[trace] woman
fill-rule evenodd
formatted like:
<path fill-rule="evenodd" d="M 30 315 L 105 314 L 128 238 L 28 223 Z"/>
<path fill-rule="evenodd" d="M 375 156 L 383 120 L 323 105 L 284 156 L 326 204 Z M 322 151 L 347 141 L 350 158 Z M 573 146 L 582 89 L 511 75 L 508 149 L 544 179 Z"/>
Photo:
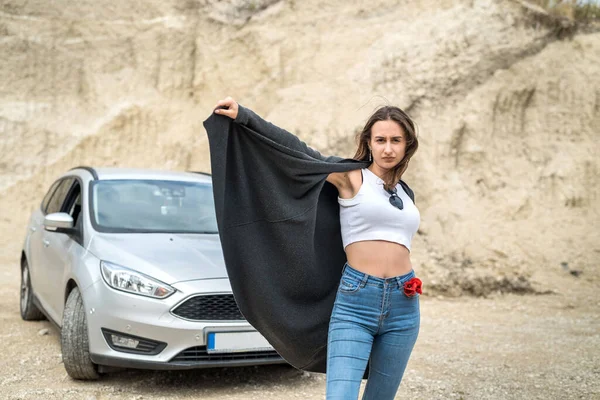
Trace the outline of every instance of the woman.
<path fill-rule="evenodd" d="M 345 171 L 327 173 L 326 180 L 336 188 L 342 241 L 347 260 L 337 287 L 334 305 L 330 315 L 327 339 L 327 399 L 345 399 L 358 397 L 361 379 L 369 362 L 368 380 L 363 399 L 391 399 L 395 396 L 419 331 L 420 317 L 418 296 L 421 291 L 421 283 L 415 276 L 410 259 L 410 243 L 418 228 L 420 218 L 410 188 L 400 179 L 418 146 L 414 125 L 408 116 L 397 107 L 382 107 L 371 116 L 359 136 L 359 145 L 354 158 L 363 162 L 347 167 Z M 268 132 L 265 137 L 276 142 L 274 146 L 296 140 L 292 135 L 269 124 L 236 103 L 231 97 L 218 101 L 214 112 L 257 130 Z M 307 155 L 319 160 L 326 160 L 319 153 L 293 142 L 293 151 L 300 149 Z M 240 109 L 247 113 L 238 119 Z M 272 165 L 273 169 L 284 168 L 280 165 Z"/>

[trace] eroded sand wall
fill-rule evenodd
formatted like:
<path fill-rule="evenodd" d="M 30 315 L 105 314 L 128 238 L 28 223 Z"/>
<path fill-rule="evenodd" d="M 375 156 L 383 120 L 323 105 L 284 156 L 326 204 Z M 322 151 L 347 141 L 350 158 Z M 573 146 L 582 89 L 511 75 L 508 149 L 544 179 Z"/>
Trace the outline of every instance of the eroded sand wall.
<path fill-rule="evenodd" d="M 273 122 L 293 132 L 325 154 L 353 155 L 354 135 L 375 107 L 388 102 L 407 109 L 420 126 L 420 148 L 405 177 L 416 193 L 423 223 L 413 246 L 413 262 L 430 287 L 449 294 L 469 293 L 480 294 L 495 289 L 523 291 L 551 289 L 553 273 L 562 273 L 561 262 L 582 271 L 587 279 L 597 279 L 600 254 L 600 140 L 600 33 L 587 33 L 559 41 L 552 29 L 531 19 L 519 4 L 509 1 L 455 1 L 373 2 L 263 1 L 180 1 L 108 2 L 4 2 L 0 9 L 0 224 L 2 257 L 17 261 L 27 218 L 53 180 L 66 169 L 79 165 L 145 167 L 209 171 L 208 146 L 202 123 L 217 100 L 229 94 Z"/>

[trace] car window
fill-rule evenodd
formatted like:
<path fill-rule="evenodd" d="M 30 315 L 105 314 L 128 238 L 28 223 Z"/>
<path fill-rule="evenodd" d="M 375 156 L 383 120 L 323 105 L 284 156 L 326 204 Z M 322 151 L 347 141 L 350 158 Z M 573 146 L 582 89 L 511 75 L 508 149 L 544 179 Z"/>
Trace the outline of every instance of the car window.
<path fill-rule="evenodd" d="M 64 178 L 60 183 L 53 194 L 46 208 L 46 214 L 49 214 L 62 211 L 62 207 L 65 199 L 75 179 L 73 178 Z"/>
<path fill-rule="evenodd" d="M 207 183 L 153 180 L 102 180 L 93 183 L 91 194 L 92 214 L 92 222 L 100 232 L 159 232 L 182 233 L 207 233 L 214 234 L 218 233 L 212 185 Z"/>
<path fill-rule="evenodd" d="M 57 180 L 57 181 L 53 183 L 48 191 L 44 197 L 43 202 L 42 200 L 41 208 L 42 212 L 46 212 L 45 211 L 52 196 L 52 195 L 58 186 L 61 182 L 61 180 Z"/>

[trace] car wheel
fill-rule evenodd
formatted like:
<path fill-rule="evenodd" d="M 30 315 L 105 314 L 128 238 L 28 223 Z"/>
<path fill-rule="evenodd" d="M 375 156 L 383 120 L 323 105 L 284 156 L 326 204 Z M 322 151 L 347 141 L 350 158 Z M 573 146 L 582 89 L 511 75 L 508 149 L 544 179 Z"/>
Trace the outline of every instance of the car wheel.
<path fill-rule="evenodd" d="M 64 310 L 61 332 L 61 345 L 63 361 L 66 371 L 73 379 L 84 380 L 94 380 L 99 378 L 97 367 L 90 359 L 89 350 L 89 341 L 87 327 L 86 315 L 82 298 L 79 290 L 76 286 L 69 294 Z"/>
<path fill-rule="evenodd" d="M 44 315 L 33 302 L 34 296 L 30 280 L 29 270 L 27 261 L 23 260 L 21 268 L 20 306 L 20 312 L 23 320 L 32 321 L 45 319 Z"/>

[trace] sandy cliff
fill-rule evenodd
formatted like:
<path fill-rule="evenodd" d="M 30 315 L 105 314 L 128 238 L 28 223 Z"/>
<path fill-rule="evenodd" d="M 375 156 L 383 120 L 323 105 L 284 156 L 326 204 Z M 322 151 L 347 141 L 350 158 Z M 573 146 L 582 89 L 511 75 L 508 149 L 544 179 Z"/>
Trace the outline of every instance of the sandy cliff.
<path fill-rule="evenodd" d="M 115 3 L 110 1 L 4 2 L 0 7 L 0 225 L 2 258 L 17 261 L 27 217 L 56 175 L 79 164 L 209 170 L 207 142 L 202 124 L 216 100 L 229 94 L 327 154 L 353 155 L 353 136 L 376 105 L 392 102 L 408 110 L 420 126 L 420 148 L 405 178 L 414 189 L 423 222 L 413 248 L 413 263 L 431 289 L 450 294 L 483 294 L 493 290 L 532 291 L 552 290 L 553 279 L 567 268 L 583 271 L 581 278 L 598 283 L 600 252 L 600 131 L 600 32 L 559 39 L 553 29 L 532 18 L 520 4 L 507 0 L 326 2 L 312 1 L 216 1 L 173 0 Z"/>

